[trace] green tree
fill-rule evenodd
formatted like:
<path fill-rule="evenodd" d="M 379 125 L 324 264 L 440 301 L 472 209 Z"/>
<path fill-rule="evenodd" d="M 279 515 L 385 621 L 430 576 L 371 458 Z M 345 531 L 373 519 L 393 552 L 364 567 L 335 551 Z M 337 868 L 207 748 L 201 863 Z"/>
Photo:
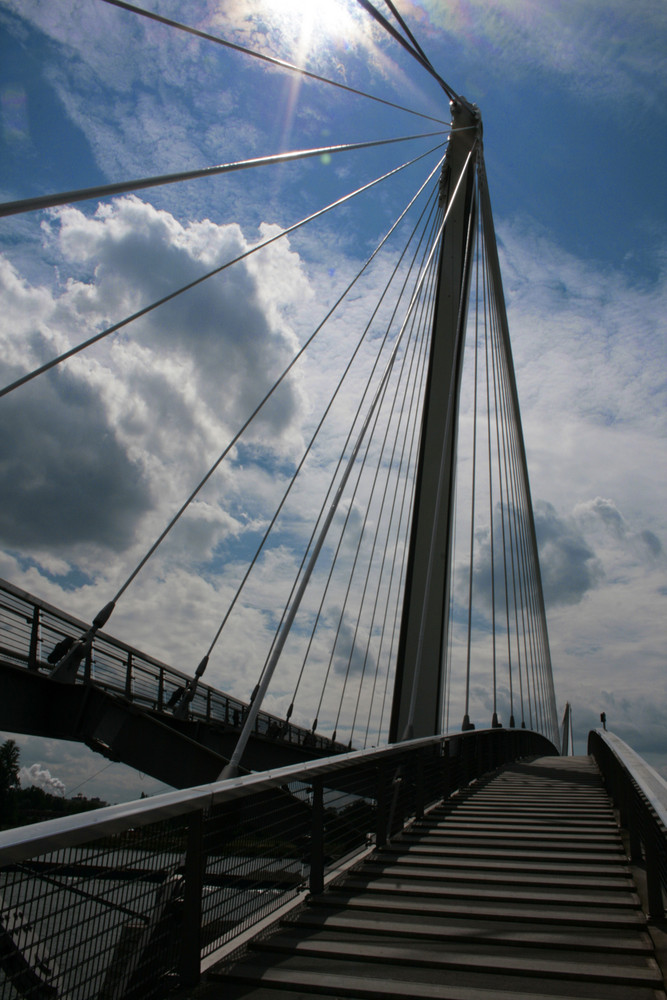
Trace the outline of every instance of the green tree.
<path fill-rule="evenodd" d="M 8 739 L 0 747 L 0 824 L 4 826 L 10 826 L 14 824 L 16 817 L 16 792 L 19 787 L 20 751 L 14 740 Z"/>
<path fill-rule="evenodd" d="M 14 740 L 8 738 L 0 747 L 0 793 L 15 789 L 19 787 L 20 751 Z"/>

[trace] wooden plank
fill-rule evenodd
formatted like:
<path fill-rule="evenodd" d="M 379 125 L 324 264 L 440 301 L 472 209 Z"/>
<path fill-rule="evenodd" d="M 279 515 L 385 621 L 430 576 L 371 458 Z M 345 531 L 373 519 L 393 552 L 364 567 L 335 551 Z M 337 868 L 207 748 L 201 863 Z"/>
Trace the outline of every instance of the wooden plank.
<path fill-rule="evenodd" d="M 259 947 L 264 951 L 293 954 L 305 954 L 327 958 L 350 958 L 355 961 L 376 962 L 393 965 L 408 965 L 442 969 L 458 969 L 475 972 L 499 972 L 509 974 L 537 976 L 555 979 L 588 981 L 633 986 L 662 987 L 662 977 L 655 959 L 647 958 L 641 966 L 587 962 L 582 960 L 567 960 L 507 957 L 499 954 L 463 956 L 437 948 L 413 947 L 391 944 L 378 944 L 365 941 L 362 949 L 357 942 L 343 940 L 339 937 L 329 940 L 314 937 L 304 938 L 284 932 L 260 943 Z"/>
<path fill-rule="evenodd" d="M 433 811 L 323 894 L 311 898 L 307 909 L 289 916 L 278 931 L 251 946 L 252 952 L 231 967 L 215 972 L 222 993 L 206 992 L 205 997 L 292 1000 L 320 995 L 373 1000 L 548 1000 L 667 1000 L 664 987 L 617 828 L 596 769 L 588 761 L 547 759 L 511 766 Z"/>
<path fill-rule="evenodd" d="M 644 955 L 653 953 L 653 945 L 648 933 L 638 933 L 633 929 L 630 934 L 620 935 L 616 928 L 609 931 L 599 929 L 582 934 L 579 930 L 550 926 L 537 928 L 531 923 L 512 923 L 474 920 L 470 917 L 453 920 L 443 917 L 436 919 L 427 915 L 386 913 L 376 914 L 372 909 L 351 911 L 321 904 L 310 906 L 295 917 L 287 919 L 284 924 L 313 928 L 325 927 L 362 934 L 380 934 L 399 937 L 409 936 L 415 939 L 431 939 L 443 945 L 454 943 L 459 947 L 466 943 L 472 943 L 479 947 L 480 937 L 490 947 L 508 947 L 563 949 L 569 952 L 602 952 L 608 961 L 615 955 Z"/>

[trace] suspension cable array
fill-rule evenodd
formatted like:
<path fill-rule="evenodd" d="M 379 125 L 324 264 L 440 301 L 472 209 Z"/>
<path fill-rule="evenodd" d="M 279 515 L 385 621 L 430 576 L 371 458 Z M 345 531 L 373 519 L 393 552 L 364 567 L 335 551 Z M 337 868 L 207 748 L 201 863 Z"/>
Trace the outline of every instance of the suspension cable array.
<path fill-rule="evenodd" d="M 353 746 L 407 738 L 422 726 L 440 733 L 455 717 L 467 729 L 477 725 L 530 727 L 558 742 L 558 726 L 534 521 L 502 283 L 484 164 L 479 111 L 441 79 L 392 1 L 385 2 L 394 24 L 368 0 L 357 0 L 373 22 L 423 69 L 452 100 L 453 122 L 446 130 L 357 142 L 334 143 L 29 198 L 0 205 L 0 217 L 162 186 L 256 170 L 273 170 L 335 155 L 337 164 L 406 142 L 417 143 L 417 153 L 258 241 L 255 245 L 128 314 L 12 380 L 0 392 L 5 397 L 49 372 L 52 379 L 72 359 L 178 299 L 251 263 L 259 269 L 276 243 L 337 211 L 339 218 L 353 200 L 362 212 L 370 197 L 387 197 L 396 182 L 410 176 L 412 188 L 374 246 L 313 320 L 286 364 L 267 374 L 268 389 L 236 415 L 237 424 L 197 482 L 182 486 L 181 501 L 88 629 L 53 668 L 53 679 L 71 683 L 98 630 L 222 469 L 232 478 L 250 453 L 262 472 L 271 463 L 253 435 L 272 404 L 317 371 L 318 393 L 312 397 L 299 453 L 281 461 L 274 507 L 261 510 L 259 540 L 245 545 L 233 592 L 211 612 L 209 638 L 199 637 L 201 657 L 173 712 L 183 719 L 213 655 L 222 687 L 228 675 L 248 677 L 249 705 L 228 774 L 237 769 L 264 698 L 272 698 L 273 710 Z M 143 22 L 265 62 L 269 68 L 438 122 L 436 118 L 120 0 L 100 0 Z M 246 663 L 237 638 L 252 610 L 262 621 L 252 664 Z M 268 566 L 281 573 L 267 604 L 260 604 Z M 437 354 L 451 354 L 445 380 L 439 382 Z M 427 490 L 430 495 L 426 527 L 419 528 Z M 437 607 L 435 624 L 420 586 Z M 433 421 L 440 423 L 444 435 L 433 437 Z"/>

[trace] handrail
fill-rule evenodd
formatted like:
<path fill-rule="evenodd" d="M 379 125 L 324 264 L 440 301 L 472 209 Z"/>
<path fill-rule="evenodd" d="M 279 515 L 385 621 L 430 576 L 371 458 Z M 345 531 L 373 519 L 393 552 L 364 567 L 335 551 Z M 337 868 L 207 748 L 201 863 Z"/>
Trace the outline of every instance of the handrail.
<path fill-rule="evenodd" d="M 372 748 L 244 775 L 186 789 L 162 793 L 151 797 L 104 807 L 93 811 L 66 816 L 0 832 L 0 866 L 21 861 L 38 853 L 75 846 L 95 838 L 113 835 L 130 825 L 138 827 L 211 807 L 256 793 L 278 788 L 291 781 L 311 781 L 348 769 L 352 765 L 370 768 L 400 755 L 463 740 L 472 740 L 486 733 L 521 732 L 537 738 L 542 735 L 525 730 L 488 729 L 471 732 L 421 738 L 377 748 Z M 543 736 L 545 752 L 556 752 L 547 738 Z"/>
<path fill-rule="evenodd" d="M 177 689 L 184 691 L 191 679 L 187 674 L 100 630 L 94 641 L 91 656 L 82 667 L 77 683 L 86 682 L 160 713 L 168 709 L 168 695 Z M 0 658 L 15 666 L 36 672 L 50 672 L 51 666 L 37 652 L 48 634 L 48 646 L 52 647 L 65 637 L 86 631 L 88 625 L 83 621 L 0 578 L 0 623 L 4 626 Z M 187 709 L 193 719 L 239 728 L 249 704 L 201 681 Z M 307 745 L 318 751 L 332 752 L 345 746 L 322 735 L 288 722 L 264 710 L 259 713 L 254 734 L 271 737 L 271 732 L 279 732 L 281 743 Z"/>
<path fill-rule="evenodd" d="M 339 872 L 346 860 L 373 845 L 383 846 L 431 804 L 440 801 L 503 764 L 524 756 L 557 754 L 557 748 L 542 734 L 520 729 L 490 729 L 413 740 L 243 776 L 0 833 L 0 966 L 21 993 L 28 964 L 32 985 L 80 1000 L 112 996 L 146 996 L 169 984 L 195 985 L 203 965 L 258 922 L 306 892 L 321 893 L 326 878 Z"/>
<path fill-rule="evenodd" d="M 620 738 L 611 732 L 599 728 L 588 733 L 588 752 L 595 758 L 606 786 L 619 810 L 621 824 L 629 833 L 631 859 L 646 866 L 649 914 L 654 918 L 663 919 L 665 912 L 663 893 L 667 892 L 667 782 L 638 754 Z"/>
<path fill-rule="evenodd" d="M 596 729 L 597 736 L 605 742 L 623 765 L 644 795 L 662 823 L 667 830 L 667 781 L 633 749 L 619 737 L 608 730 Z"/>
<path fill-rule="evenodd" d="M 291 781 L 309 781 L 358 764 L 369 766 L 405 752 L 441 745 L 444 737 L 429 737 L 383 747 L 359 750 L 322 759 L 244 775 L 186 789 L 163 793 L 152 797 L 104 807 L 93 811 L 66 816 L 0 832 L 0 867 L 22 861 L 39 853 L 75 846 L 95 838 L 113 835 L 131 826 L 138 827 L 202 810 L 249 795 L 279 787 Z M 465 738 L 465 734 L 457 735 L 445 739 Z"/>

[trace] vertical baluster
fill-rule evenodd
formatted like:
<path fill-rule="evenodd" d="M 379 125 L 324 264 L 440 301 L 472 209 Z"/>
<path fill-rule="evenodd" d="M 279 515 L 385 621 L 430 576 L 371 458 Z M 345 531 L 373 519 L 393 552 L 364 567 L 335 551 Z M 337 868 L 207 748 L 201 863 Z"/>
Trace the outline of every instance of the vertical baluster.
<path fill-rule="evenodd" d="M 309 882 L 310 892 L 314 895 L 322 893 L 324 888 L 324 815 L 323 782 L 322 778 L 317 778 L 313 781 L 312 790 L 313 797 L 312 808 L 310 857 L 310 877 Z"/>
<path fill-rule="evenodd" d="M 133 657 L 132 652 L 128 652 L 126 665 L 125 688 L 125 695 L 128 700 L 132 700 L 132 679 Z"/>
<path fill-rule="evenodd" d="M 37 651 L 39 638 L 40 610 L 38 606 L 34 606 L 32 615 L 30 641 L 28 660 L 28 669 L 35 671 L 38 670 L 37 655 Z"/>
<path fill-rule="evenodd" d="M 204 867 L 203 842 L 203 811 L 199 810 L 191 815 L 188 825 L 186 853 L 184 871 L 185 880 L 183 904 L 183 914 L 179 968 L 182 985 L 193 986 L 198 984 L 200 975 L 202 902 Z"/>

